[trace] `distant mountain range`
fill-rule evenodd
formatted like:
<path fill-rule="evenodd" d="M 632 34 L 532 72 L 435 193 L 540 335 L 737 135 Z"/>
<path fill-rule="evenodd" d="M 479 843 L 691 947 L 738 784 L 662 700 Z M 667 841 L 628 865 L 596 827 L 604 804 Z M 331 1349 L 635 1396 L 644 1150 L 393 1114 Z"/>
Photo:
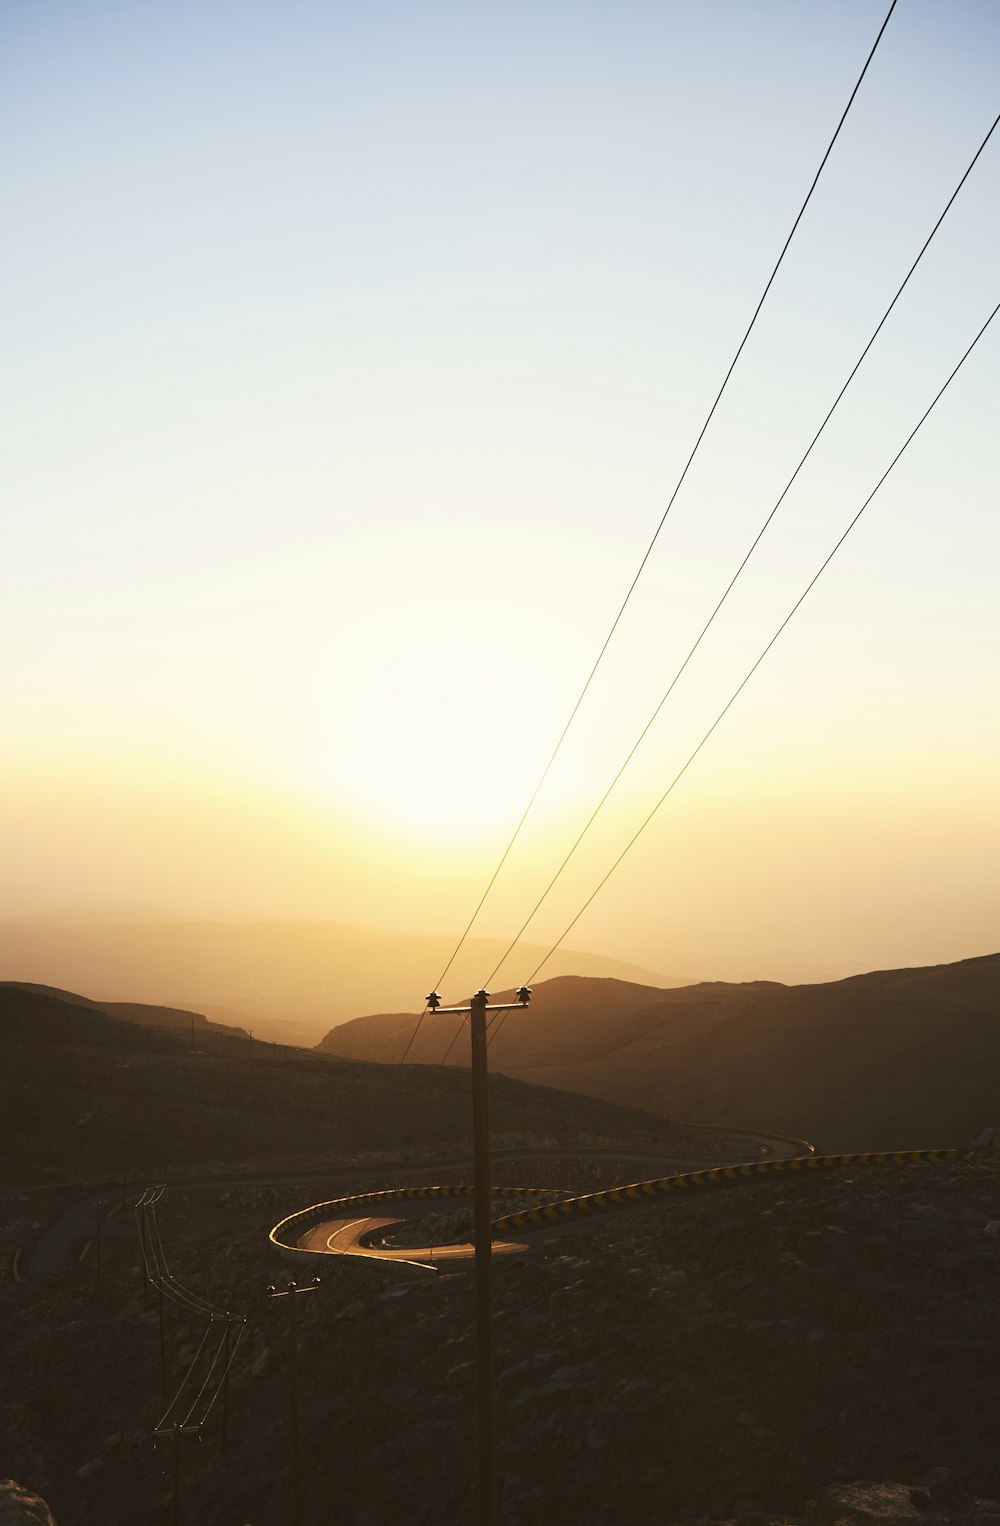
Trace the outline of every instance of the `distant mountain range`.
<path fill-rule="evenodd" d="M 1000 953 L 933 967 L 869 973 L 819 985 L 705 983 L 667 990 L 613 979 L 559 978 L 538 984 L 529 1009 L 511 1011 L 490 1050 L 491 1066 L 511 1076 L 649 1110 L 670 1118 L 762 1126 L 814 1140 L 829 1150 L 897 1148 L 962 1143 L 989 1124 L 1000 1125 Z M 416 1012 L 366 1016 L 335 1028 L 320 1045 L 324 1051 L 357 1058 L 398 1061 L 416 1024 Z M 414 1063 L 437 1064 L 455 1030 L 455 1018 L 427 1016 L 409 1057 Z M 467 1063 L 464 1035 L 451 1051 L 450 1064 Z"/>
<path fill-rule="evenodd" d="M 419 1000 L 452 953 L 456 938 L 412 935 L 329 922 L 112 921 L 105 918 L 87 923 L 66 912 L 0 922 L 0 978 L 84 992 L 100 1001 L 137 1001 L 193 1010 L 220 1021 L 253 1028 L 256 1036 L 280 1042 L 312 1045 L 332 1026 L 368 1008 L 401 1008 Z M 551 973 L 612 977 L 658 987 L 680 983 L 624 962 L 562 950 L 551 961 Z M 472 990 L 505 951 L 502 940 L 469 939 L 454 974 Z M 533 969 L 546 950 L 523 944 L 521 964 Z"/>

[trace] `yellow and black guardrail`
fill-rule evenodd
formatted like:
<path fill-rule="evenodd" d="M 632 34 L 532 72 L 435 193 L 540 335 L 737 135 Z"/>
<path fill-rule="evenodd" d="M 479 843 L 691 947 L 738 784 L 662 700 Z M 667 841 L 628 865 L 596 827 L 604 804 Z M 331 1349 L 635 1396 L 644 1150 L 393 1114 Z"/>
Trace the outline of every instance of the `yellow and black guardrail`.
<path fill-rule="evenodd" d="M 702 1189 L 717 1189 L 765 1177 L 777 1178 L 804 1177 L 846 1167 L 948 1162 L 962 1158 L 969 1152 L 961 1147 L 887 1152 L 869 1152 L 822 1156 L 814 1155 L 717 1167 L 640 1182 L 562 1200 L 500 1217 L 491 1225 L 494 1237 L 523 1234 L 551 1227 L 571 1219 L 599 1216 L 612 1211 L 645 1206 L 665 1196 Z M 297 1243 L 302 1234 L 321 1221 L 358 1209 L 375 1209 L 402 1201 L 473 1198 L 474 1190 L 470 1185 L 412 1187 L 365 1192 L 312 1205 L 285 1218 L 270 1232 L 269 1239 L 280 1252 L 316 1255 L 315 1251 L 301 1251 Z M 556 1189 L 539 1187 L 495 1187 L 491 1188 L 493 1197 L 537 1197 L 550 1195 Z"/>
<path fill-rule="evenodd" d="M 956 1148 L 945 1149 L 875 1152 L 821 1156 L 815 1155 L 721 1167 L 655 1179 L 568 1199 L 500 1218 L 493 1223 L 493 1235 L 519 1234 L 545 1228 L 572 1218 L 588 1217 L 605 1212 L 647 1205 L 658 1197 L 700 1189 L 715 1189 L 765 1176 L 807 1175 L 844 1167 L 903 1164 L 918 1162 L 940 1163 L 962 1157 L 967 1152 Z"/>
<path fill-rule="evenodd" d="M 447 1185 L 443 1186 L 421 1186 L 365 1192 L 312 1205 L 287 1217 L 271 1230 L 269 1241 L 281 1250 L 298 1250 L 297 1241 L 305 1231 L 326 1219 L 361 1208 L 376 1208 L 396 1202 L 429 1199 L 471 1199 L 475 1193 L 472 1185 Z M 536 1187 L 515 1187 L 493 1186 L 490 1193 L 494 1197 L 546 1196 L 559 1189 Z"/>

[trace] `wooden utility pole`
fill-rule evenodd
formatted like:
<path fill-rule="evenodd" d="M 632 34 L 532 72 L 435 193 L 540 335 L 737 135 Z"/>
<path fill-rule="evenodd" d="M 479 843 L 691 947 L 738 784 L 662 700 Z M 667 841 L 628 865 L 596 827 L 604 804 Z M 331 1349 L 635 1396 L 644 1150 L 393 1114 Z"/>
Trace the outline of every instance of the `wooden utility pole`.
<path fill-rule="evenodd" d="M 186 1435 L 201 1435 L 201 1425 L 186 1426 L 174 1423 L 168 1430 L 155 1432 L 157 1436 L 166 1434 L 170 1435 L 172 1458 L 172 1526 L 180 1526 L 180 1437 Z"/>
<path fill-rule="evenodd" d="M 159 1337 L 161 1384 L 161 1394 L 166 1395 L 167 1385 L 164 1316 L 164 1302 L 162 1286 L 158 1286 Z"/>
<path fill-rule="evenodd" d="M 179 1458 L 179 1428 L 175 1425 L 172 1432 L 173 1489 L 172 1494 L 172 1526 L 179 1526 L 180 1463 Z"/>
<path fill-rule="evenodd" d="M 310 1283 L 301 1286 L 290 1280 L 283 1289 L 269 1287 L 267 1291 L 270 1298 L 288 1297 L 289 1325 L 289 1384 L 290 1426 L 292 1459 L 291 1482 L 291 1526 L 302 1526 L 302 1507 L 299 1420 L 297 1295 L 317 1291 L 319 1286 L 319 1278 Z"/>
<path fill-rule="evenodd" d="M 224 1333 L 224 1368 L 222 1398 L 222 1452 L 226 1453 L 228 1441 L 228 1432 L 229 1410 L 228 1404 L 229 1386 L 230 1346 L 230 1326 L 227 1321 Z"/>
<path fill-rule="evenodd" d="M 470 1016 L 473 1123 L 474 1247 L 476 1295 L 476 1370 L 477 1380 L 480 1518 L 484 1526 L 491 1526 L 495 1519 L 495 1450 L 494 1371 L 492 1333 L 492 1243 L 489 1112 L 486 1027 L 487 993 L 481 989 L 472 999 Z"/>
<path fill-rule="evenodd" d="M 480 988 L 467 1007 L 441 1008 L 441 997 L 434 991 L 425 1000 L 430 1011 L 468 1015 L 470 1024 L 473 1127 L 474 1244 L 476 1304 L 476 1375 L 478 1426 L 478 1485 L 480 1526 L 496 1526 L 495 1416 L 494 1375 L 492 1331 L 492 1240 L 487 1039 L 487 1012 L 508 1012 L 509 1004 L 489 1007 L 489 993 Z M 527 1006 L 531 995 L 530 988 L 523 986 L 517 990 L 517 1004 Z"/>

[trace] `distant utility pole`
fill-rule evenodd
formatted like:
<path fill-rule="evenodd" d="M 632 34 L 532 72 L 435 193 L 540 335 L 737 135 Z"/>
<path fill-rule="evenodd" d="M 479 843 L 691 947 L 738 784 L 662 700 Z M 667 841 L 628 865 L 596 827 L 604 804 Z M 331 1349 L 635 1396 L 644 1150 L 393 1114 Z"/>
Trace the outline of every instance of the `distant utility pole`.
<path fill-rule="evenodd" d="M 317 1291 L 320 1279 L 316 1278 L 311 1283 L 301 1286 L 290 1280 L 282 1290 L 271 1285 L 267 1290 L 270 1298 L 288 1297 L 289 1327 L 290 1422 L 292 1450 L 291 1497 L 291 1526 L 302 1526 L 302 1510 L 299 1425 L 297 1295 Z"/>
<path fill-rule="evenodd" d="M 172 1498 L 172 1526 L 179 1526 L 180 1472 L 179 1437 L 180 1429 L 175 1425 L 172 1432 L 172 1477 L 173 1481 Z"/>
<path fill-rule="evenodd" d="M 430 1011 L 470 1016 L 473 1125 L 474 1246 L 476 1299 L 476 1365 L 478 1430 L 479 1526 L 496 1526 L 494 1375 L 492 1337 L 492 1241 L 487 1049 L 487 1012 L 508 1012 L 510 1004 L 489 1007 L 489 993 L 481 988 L 471 999 L 470 1006 L 441 1008 L 441 997 L 434 991 L 425 998 Z M 527 1006 L 532 991 L 524 985 L 516 991 L 516 1004 Z"/>
<path fill-rule="evenodd" d="M 222 1453 L 226 1452 L 228 1444 L 229 1422 L 229 1368 L 231 1364 L 230 1347 L 230 1323 L 227 1321 L 224 1331 L 224 1344 L 223 1359 L 224 1363 L 222 1397 L 222 1438 L 221 1443 Z"/>
<path fill-rule="evenodd" d="M 166 1395 L 167 1380 L 163 1291 L 162 1286 L 157 1284 L 158 1300 L 160 1370 L 161 1380 L 161 1394 Z"/>
<path fill-rule="evenodd" d="M 248 1059 L 252 1058 L 252 1043 L 253 1035 L 252 1030 L 248 1030 Z"/>
<path fill-rule="evenodd" d="M 180 1526 L 180 1451 L 179 1438 L 184 1435 L 200 1435 L 201 1427 L 197 1425 L 193 1426 L 175 1425 L 168 1432 L 171 1439 L 172 1465 L 172 1512 L 171 1516 L 172 1526 Z"/>

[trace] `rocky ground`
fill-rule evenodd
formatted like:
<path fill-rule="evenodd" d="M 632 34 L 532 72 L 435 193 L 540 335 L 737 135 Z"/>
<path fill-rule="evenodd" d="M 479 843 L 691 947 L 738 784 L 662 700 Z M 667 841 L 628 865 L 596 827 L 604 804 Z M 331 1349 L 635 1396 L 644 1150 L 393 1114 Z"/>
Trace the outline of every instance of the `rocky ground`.
<path fill-rule="evenodd" d="M 866 1168 L 801 1179 L 765 1178 L 632 1211 L 533 1244 L 495 1266 L 499 1483 L 503 1526 L 612 1521 L 628 1526 L 681 1521 L 791 1522 L 1000 1520 L 1000 1426 L 995 1405 L 1000 1325 L 1000 1156 L 986 1152 L 958 1164 Z M 306 1523 L 343 1519 L 353 1526 L 474 1521 L 473 1291 L 467 1274 L 419 1279 L 339 1257 L 324 1268 L 319 1292 L 299 1299 L 302 1463 Z M 125 1227 L 107 1246 L 100 1284 L 88 1266 L 44 1282 L 5 1283 L 0 1300 L 6 1347 L 0 1380 L 0 1470 L 45 1496 L 60 1526 L 148 1526 L 170 1520 L 171 1453 L 150 1439 L 161 1408 L 156 1305 L 144 1310 L 135 1243 Z M 270 1300 L 266 1286 L 289 1275 L 265 1243 L 270 1222 L 309 1198 L 274 1189 L 242 1189 L 247 1201 L 166 1200 L 159 1221 L 178 1277 L 250 1319 L 231 1388 L 229 1447 L 222 1452 L 218 1410 L 203 1438 L 180 1438 L 180 1521 L 204 1526 L 270 1526 L 289 1517 L 288 1299 Z M 166 1318 L 171 1384 L 200 1331 L 199 1321 L 171 1307 Z M 869 1479 L 861 1493 L 833 1485 Z"/>

